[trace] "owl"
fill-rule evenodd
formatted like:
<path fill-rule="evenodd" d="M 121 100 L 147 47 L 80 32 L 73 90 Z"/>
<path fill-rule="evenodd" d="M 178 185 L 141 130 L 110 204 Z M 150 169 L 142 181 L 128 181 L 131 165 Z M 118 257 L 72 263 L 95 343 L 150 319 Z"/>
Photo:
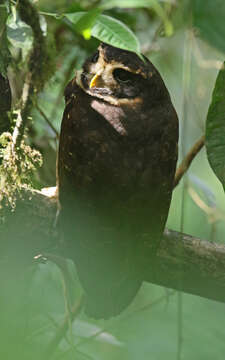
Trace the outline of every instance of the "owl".
<path fill-rule="evenodd" d="M 102 43 L 94 54 L 86 60 L 82 68 L 65 88 L 65 98 L 66 104 L 61 127 L 58 158 L 58 185 L 60 208 L 60 223 L 69 256 L 74 260 L 80 281 L 86 296 L 85 312 L 93 318 L 107 318 L 117 315 L 131 303 L 143 282 L 143 272 L 152 265 L 167 219 L 171 198 L 177 158 L 178 120 L 167 89 L 158 71 L 146 57 L 142 59 L 134 53 Z M 152 271 L 158 270 L 152 266 Z"/>

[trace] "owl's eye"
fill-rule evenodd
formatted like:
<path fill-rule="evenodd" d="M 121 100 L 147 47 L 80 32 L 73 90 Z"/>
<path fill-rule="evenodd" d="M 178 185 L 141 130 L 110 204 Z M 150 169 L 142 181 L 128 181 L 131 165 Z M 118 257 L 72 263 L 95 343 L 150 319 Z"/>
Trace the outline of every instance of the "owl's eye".
<path fill-rule="evenodd" d="M 116 80 L 120 82 L 120 83 L 124 83 L 128 84 L 132 83 L 132 82 L 134 79 L 135 75 L 130 72 L 123 69 L 116 69 L 113 71 L 113 75 L 115 79 Z"/>
<path fill-rule="evenodd" d="M 91 61 L 92 63 L 96 63 L 98 60 L 99 56 L 99 52 L 98 51 L 92 56 Z"/>

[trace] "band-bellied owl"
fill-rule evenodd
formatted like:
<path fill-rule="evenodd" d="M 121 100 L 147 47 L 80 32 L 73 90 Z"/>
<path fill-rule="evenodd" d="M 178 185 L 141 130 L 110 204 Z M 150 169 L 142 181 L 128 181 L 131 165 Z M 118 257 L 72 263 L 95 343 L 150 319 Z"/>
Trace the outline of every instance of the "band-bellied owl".
<path fill-rule="evenodd" d="M 149 266 L 151 262 L 151 254 L 155 253 L 166 223 L 171 197 L 177 157 L 178 125 L 177 117 L 168 92 L 160 75 L 148 58 L 143 61 L 134 53 L 101 43 L 97 52 L 84 63 L 83 68 L 67 86 L 65 92 L 66 105 L 61 128 L 58 161 L 58 177 L 59 199 L 61 206 L 61 222 L 66 242 L 71 257 L 75 262 L 80 280 L 86 295 L 86 313 L 97 318 L 107 318 L 118 314 L 129 305 L 136 294 L 143 280 L 141 274 L 144 266 Z"/>

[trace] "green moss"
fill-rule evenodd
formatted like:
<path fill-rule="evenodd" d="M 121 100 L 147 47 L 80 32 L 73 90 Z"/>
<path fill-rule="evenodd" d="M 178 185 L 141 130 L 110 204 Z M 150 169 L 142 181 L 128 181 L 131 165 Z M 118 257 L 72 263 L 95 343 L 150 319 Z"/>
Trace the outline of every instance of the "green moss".
<path fill-rule="evenodd" d="M 5 203 L 13 208 L 15 207 L 16 196 L 22 187 L 31 188 L 32 186 L 31 180 L 33 172 L 35 171 L 36 167 L 42 165 L 42 159 L 41 155 L 37 150 L 33 149 L 25 143 L 25 136 L 22 140 L 19 148 L 15 148 L 13 142 L 13 138 L 11 133 L 5 132 L 0 137 L 1 151 L 0 156 L 2 160 L 0 167 L 0 205 L 3 199 Z"/>

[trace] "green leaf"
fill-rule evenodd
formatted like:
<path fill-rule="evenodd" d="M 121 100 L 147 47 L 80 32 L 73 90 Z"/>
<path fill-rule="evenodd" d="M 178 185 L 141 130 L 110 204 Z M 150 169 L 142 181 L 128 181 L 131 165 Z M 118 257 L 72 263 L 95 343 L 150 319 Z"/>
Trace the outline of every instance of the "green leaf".
<path fill-rule="evenodd" d="M 125 8 L 152 8 L 160 19 L 164 22 L 165 35 L 170 37 L 173 33 L 173 28 L 172 24 L 168 18 L 167 14 L 164 8 L 160 3 L 158 0 L 113 0 L 107 1 L 103 0 L 101 4 L 102 9 L 106 10 L 114 7 Z"/>
<path fill-rule="evenodd" d="M 75 17 L 74 19 L 73 14 L 65 14 L 66 17 L 73 23 L 74 23 L 78 32 L 81 32 L 86 29 L 93 27 L 99 14 L 100 14 L 101 10 L 97 8 L 94 9 L 87 12 L 79 12 L 80 14 L 82 13 L 82 16 L 77 17 L 76 14 L 78 13 L 74 13 Z"/>
<path fill-rule="evenodd" d="M 133 32 L 124 24 L 118 20 L 109 16 L 103 15 L 99 15 L 94 26 L 91 31 L 92 36 L 115 47 L 127 50 L 132 51 L 140 55 L 140 45 L 138 40 Z"/>
<path fill-rule="evenodd" d="M 71 21 L 74 25 L 75 28 L 77 32 L 81 33 L 85 38 L 85 39 L 89 39 L 91 36 L 91 29 L 94 25 L 99 14 L 100 14 L 101 10 L 97 8 L 94 9 L 87 12 L 79 12 L 67 14 L 65 14 L 65 17 Z"/>
<path fill-rule="evenodd" d="M 206 122 L 206 147 L 208 159 L 211 166 L 216 175 L 219 179 L 223 185 L 225 190 L 225 70 L 223 66 L 218 75 L 216 80 L 215 87 L 213 92 L 212 99 L 209 109 Z"/>
<path fill-rule="evenodd" d="M 140 56 L 140 46 L 138 40 L 135 35 L 125 24 L 118 20 L 109 16 L 97 14 L 97 13 L 89 15 L 90 12 L 78 12 L 74 13 L 65 14 L 65 16 L 69 21 L 75 25 L 76 31 L 78 25 L 80 26 L 79 30 L 86 31 L 84 30 L 89 29 L 92 36 L 103 42 L 105 42 L 113 46 L 123 49 L 135 52 Z"/>
<path fill-rule="evenodd" d="M 77 12 L 64 14 L 64 15 L 69 21 L 75 25 L 81 21 L 83 17 L 84 18 L 88 13 L 88 12 L 83 11 L 81 12 Z"/>
<path fill-rule="evenodd" d="M 225 52 L 225 28 L 224 24 L 225 14 L 225 0 L 193 0 L 191 1 L 193 16 L 193 25 L 199 30 L 199 35 L 213 46 L 224 52 Z"/>
<path fill-rule="evenodd" d="M 89 12 L 79 12 L 63 14 L 65 15 L 63 16 L 76 26 L 75 27 L 76 31 L 81 32 L 87 40 L 90 34 L 91 35 L 99 40 L 115 47 L 134 52 L 142 58 L 140 51 L 140 45 L 138 40 L 134 33 L 123 23 L 116 19 L 106 15 L 99 15 L 100 9 L 96 9 Z M 45 14 L 52 16 L 54 15 L 51 13 Z"/>

